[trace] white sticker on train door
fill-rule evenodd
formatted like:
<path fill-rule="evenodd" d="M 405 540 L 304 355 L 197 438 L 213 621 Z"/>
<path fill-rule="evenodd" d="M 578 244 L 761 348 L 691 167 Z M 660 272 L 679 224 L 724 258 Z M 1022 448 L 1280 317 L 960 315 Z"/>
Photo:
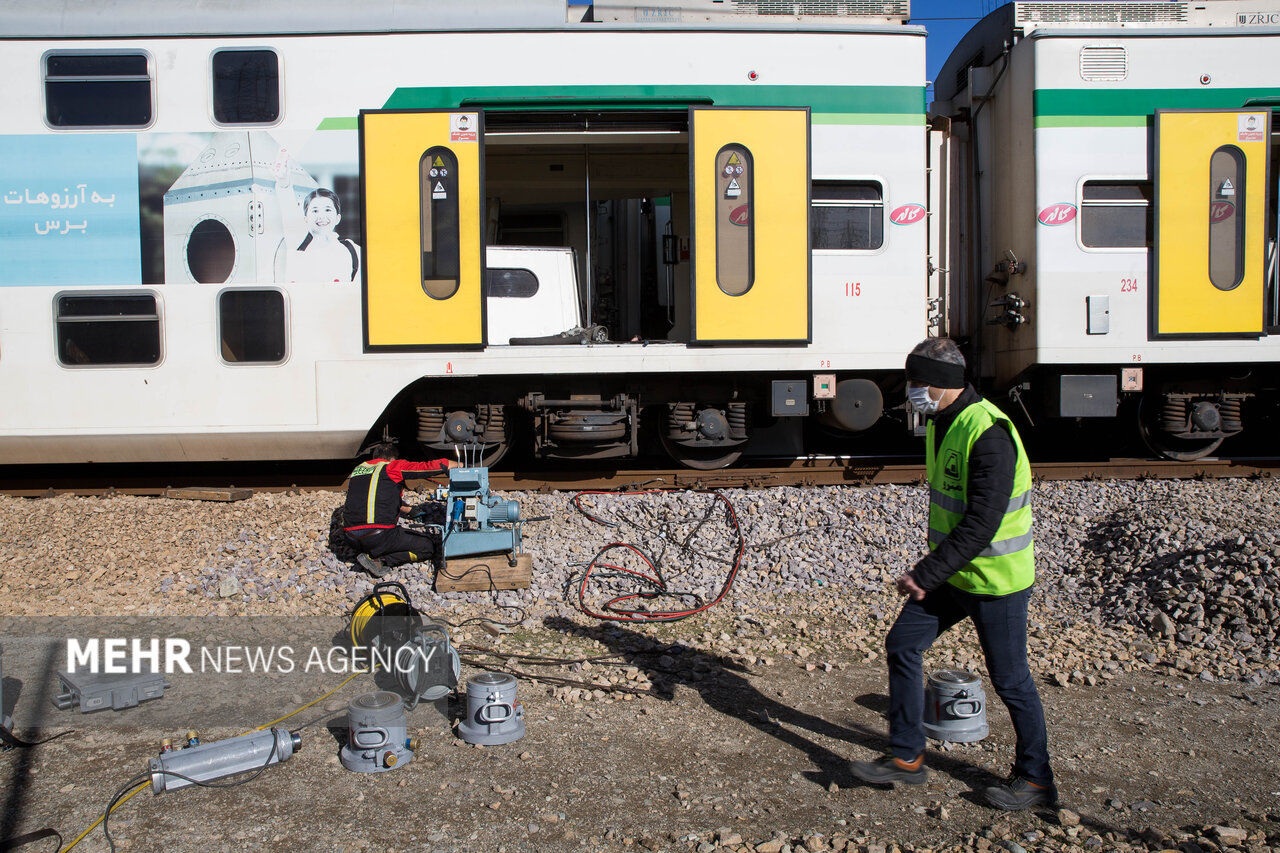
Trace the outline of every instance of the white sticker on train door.
<path fill-rule="evenodd" d="M 1255 141 L 1263 141 L 1266 124 L 1262 114 L 1250 113 L 1238 115 L 1238 141 L 1242 142 Z"/>

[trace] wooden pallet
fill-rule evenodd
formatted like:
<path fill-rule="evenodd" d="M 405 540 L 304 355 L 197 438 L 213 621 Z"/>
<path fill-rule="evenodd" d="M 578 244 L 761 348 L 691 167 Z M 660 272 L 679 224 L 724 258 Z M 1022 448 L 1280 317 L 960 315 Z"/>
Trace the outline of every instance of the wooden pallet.
<path fill-rule="evenodd" d="M 207 501 L 234 502 L 247 499 L 253 495 L 253 490 L 247 488 L 225 487 L 209 486 L 211 487 L 194 487 L 168 488 L 162 493 L 164 497 L 176 499 Z"/>
<path fill-rule="evenodd" d="M 517 555 L 515 567 L 509 565 L 508 554 L 502 554 L 448 559 L 444 571 L 438 571 L 435 580 L 435 591 L 440 592 L 458 592 L 524 589 L 531 586 L 532 558 L 529 553 Z"/>

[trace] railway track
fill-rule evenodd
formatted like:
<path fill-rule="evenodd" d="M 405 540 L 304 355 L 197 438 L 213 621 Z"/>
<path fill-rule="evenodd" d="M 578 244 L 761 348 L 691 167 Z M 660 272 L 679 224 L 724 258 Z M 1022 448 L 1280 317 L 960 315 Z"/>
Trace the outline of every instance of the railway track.
<path fill-rule="evenodd" d="M 634 488 L 766 488 L 772 486 L 807 486 L 905 484 L 924 480 L 924 464 L 908 457 L 836 457 L 822 456 L 773 461 L 769 464 L 710 471 L 653 468 L 504 471 L 491 471 L 491 485 L 502 490 L 544 491 Z M 19 497 L 134 495 L 236 500 L 253 493 L 342 489 L 350 464 L 287 464 L 269 466 L 127 466 L 106 468 L 88 475 L 34 470 L 0 471 L 0 494 Z M 1032 465 L 1034 477 L 1043 480 L 1170 479 L 1205 479 L 1247 477 L 1270 477 L 1280 474 L 1280 459 L 1206 459 L 1189 462 L 1143 459 L 1115 459 L 1078 462 L 1044 462 Z M 408 485 L 429 488 L 428 481 L 410 481 Z"/>

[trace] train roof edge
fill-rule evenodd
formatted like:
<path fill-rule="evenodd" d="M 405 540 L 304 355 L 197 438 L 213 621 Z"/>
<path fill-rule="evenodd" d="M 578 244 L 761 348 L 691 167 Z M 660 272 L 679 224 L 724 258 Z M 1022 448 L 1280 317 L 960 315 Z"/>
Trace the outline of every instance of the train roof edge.
<path fill-rule="evenodd" d="M 957 43 L 934 81 L 935 101 L 940 109 L 968 89 L 968 68 L 989 66 L 1007 49 L 1023 38 L 1057 35 L 1089 35 L 1136 36 L 1142 33 L 1180 35 L 1204 32 L 1222 35 L 1272 33 L 1274 28 L 1257 25 L 1250 12 L 1274 16 L 1276 6 L 1263 0 L 1119 0 L 1102 3 L 1073 0 L 1027 0 L 1005 4 L 985 16 Z"/>
<path fill-rule="evenodd" d="M 365 0 L 357 17 L 347 0 L 273 0 L 269 4 L 247 0 L 116 0 L 106 3 L 89 0 L 0 0 L 0 38 L 56 38 L 274 35 L 480 30 L 575 29 L 586 26 L 659 28 L 713 26 L 749 29 L 780 29 L 855 30 L 908 24 L 911 0 L 665 0 L 660 4 L 593 0 L 486 0 L 482 3 L 460 3 L 455 0 Z"/>

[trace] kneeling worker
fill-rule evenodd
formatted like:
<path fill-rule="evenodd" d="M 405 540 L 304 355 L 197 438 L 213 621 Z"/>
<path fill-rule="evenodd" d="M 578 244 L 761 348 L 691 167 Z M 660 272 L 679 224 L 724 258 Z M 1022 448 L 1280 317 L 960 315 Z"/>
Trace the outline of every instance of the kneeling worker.
<path fill-rule="evenodd" d="M 1028 459 L 1018 434 L 1008 417 L 964 382 L 965 361 L 957 346 L 949 339 L 929 339 L 916 346 L 906 360 L 907 392 L 912 405 L 929 418 L 926 441 L 927 476 L 929 483 L 928 554 L 896 582 L 907 601 L 886 639 L 890 697 L 890 753 L 878 760 L 853 762 L 852 772 L 865 783 L 925 783 L 922 655 L 940 634 L 967 617 L 974 623 L 993 687 L 1009 711 L 1016 734 L 1016 755 L 1010 782 L 984 790 L 985 800 L 997 808 L 1016 810 L 1053 804 L 1058 799 L 1050 766 L 1043 709 L 1027 661 L 1027 611 L 1034 575 L 1030 498 L 1032 483 Z"/>
<path fill-rule="evenodd" d="M 399 459 L 384 445 L 375 448 L 370 458 L 360 463 L 349 477 L 344 513 L 344 531 L 361 552 L 357 556 L 358 564 L 375 577 L 382 577 L 388 569 L 412 562 L 429 561 L 436 555 L 437 545 L 434 538 L 399 527 L 397 519 L 411 509 L 402 502 L 404 473 L 442 471 L 455 466 L 455 461 L 443 460 L 416 462 Z"/>

